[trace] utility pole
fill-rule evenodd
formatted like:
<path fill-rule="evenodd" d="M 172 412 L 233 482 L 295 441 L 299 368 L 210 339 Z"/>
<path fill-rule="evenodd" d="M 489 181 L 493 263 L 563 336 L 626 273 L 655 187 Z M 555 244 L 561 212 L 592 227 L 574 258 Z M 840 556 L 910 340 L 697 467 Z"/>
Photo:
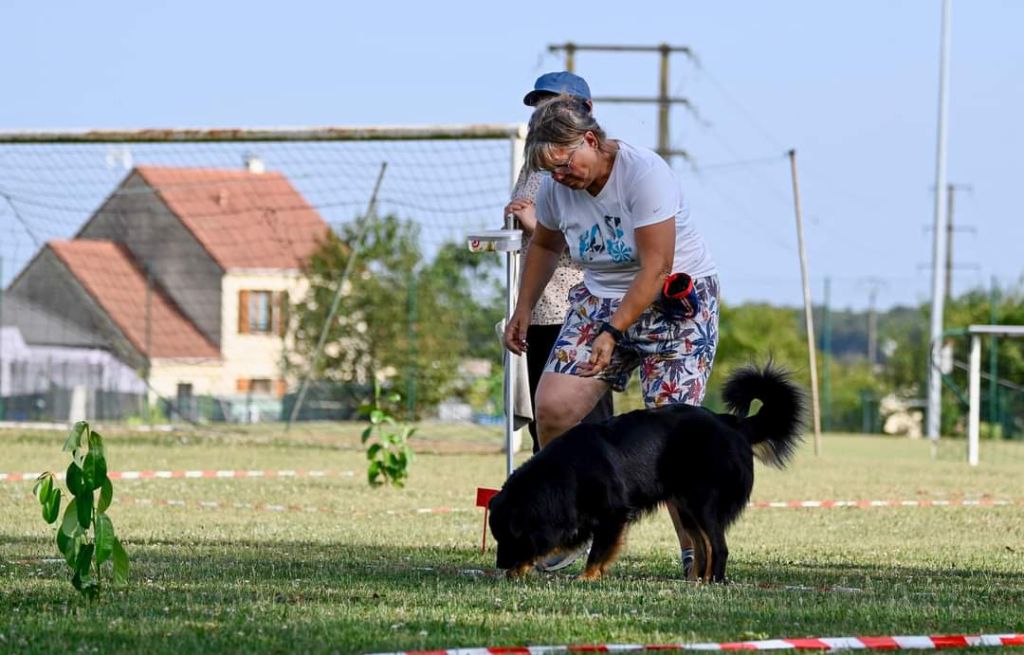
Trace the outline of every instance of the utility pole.
<path fill-rule="evenodd" d="M 821 454 L 821 423 L 816 354 L 811 294 L 807 269 L 807 262 L 803 230 L 801 205 L 798 178 L 798 173 L 795 149 L 790 149 L 788 155 L 790 160 L 798 243 L 799 256 L 803 291 L 808 348 L 809 368 L 812 402 L 812 426 L 814 437 L 814 452 L 816 456 Z"/>
<path fill-rule="evenodd" d="M 654 46 L 608 45 L 585 45 L 569 42 L 562 44 L 554 44 L 547 46 L 551 53 L 565 51 L 565 64 L 567 72 L 575 72 L 575 53 L 579 51 L 628 52 L 655 52 L 660 54 L 659 83 L 659 93 L 657 97 L 628 96 L 608 96 L 591 98 L 596 103 L 656 103 L 658 107 L 658 138 L 657 153 L 667 161 L 675 155 L 690 160 L 689 154 L 684 150 L 671 149 L 669 113 L 672 104 L 680 104 L 697 114 L 689 99 L 669 96 L 669 65 L 670 55 L 675 52 L 682 53 L 698 64 L 696 57 L 690 48 L 685 46 L 673 46 L 664 43 Z"/>
<path fill-rule="evenodd" d="M 826 275 L 824 290 L 822 340 L 823 363 L 822 378 L 822 403 L 823 407 L 822 416 L 823 422 L 822 427 L 824 431 L 830 432 L 832 427 L 831 392 L 831 353 L 832 349 L 831 342 L 832 325 L 831 306 L 831 278 Z"/>
<path fill-rule="evenodd" d="M 941 423 L 941 397 L 942 375 L 939 365 L 944 324 L 945 281 L 941 271 L 941 260 L 945 252 L 945 229 L 946 211 L 944 191 L 946 183 L 946 156 L 948 131 L 947 127 L 951 20 L 951 0 L 943 0 L 941 24 L 938 114 L 935 178 L 935 195 L 932 270 L 932 297 L 930 317 L 927 400 L 927 426 L 926 433 L 932 444 L 932 459 L 936 459 Z"/>
<path fill-rule="evenodd" d="M 947 231 L 946 238 L 945 279 L 945 297 L 947 301 L 951 300 L 953 249 L 953 213 L 955 190 L 955 186 L 951 183 L 947 185 L 947 212 L 946 227 Z"/>
<path fill-rule="evenodd" d="M 947 206 L 946 245 L 945 274 L 945 288 L 947 301 L 952 298 L 952 272 L 954 268 L 953 257 L 953 234 L 955 229 L 954 224 L 954 204 L 955 192 L 957 189 L 972 190 L 971 185 L 959 185 L 951 183 L 947 185 Z M 973 231 L 973 228 L 958 228 L 967 231 Z"/>
<path fill-rule="evenodd" d="M 867 329 L 867 360 L 870 370 L 874 370 L 877 363 L 878 342 L 877 315 L 877 307 L 876 303 L 879 290 L 887 285 L 885 281 L 877 277 L 866 277 L 861 279 L 861 283 L 868 286 L 868 306 Z"/>
<path fill-rule="evenodd" d="M 877 362 L 877 315 L 876 308 L 877 288 L 873 287 L 869 293 L 868 337 L 868 346 L 867 355 L 869 366 L 869 370 L 873 371 Z"/>
<path fill-rule="evenodd" d="M 989 342 L 989 422 L 993 430 L 999 419 L 998 388 L 998 338 L 996 334 L 991 334 Z M 992 275 L 990 291 L 990 325 L 998 325 L 998 317 L 999 292 L 996 277 Z"/>

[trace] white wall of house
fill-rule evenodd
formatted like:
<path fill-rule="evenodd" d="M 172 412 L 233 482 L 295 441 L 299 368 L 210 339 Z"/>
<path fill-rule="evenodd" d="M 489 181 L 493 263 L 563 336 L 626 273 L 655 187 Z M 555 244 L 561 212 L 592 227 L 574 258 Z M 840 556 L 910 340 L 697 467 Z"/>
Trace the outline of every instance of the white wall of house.
<path fill-rule="evenodd" d="M 227 395 L 247 393 L 248 389 L 240 385 L 241 380 L 271 380 L 272 393 L 277 394 L 280 390 L 281 368 L 283 348 L 287 345 L 279 329 L 281 317 L 277 300 L 280 292 L 287 292 L 289 300 L 293 303 L 305 294 L 308 284 L 299 271 L 276 270 L 260 271 L 228 271 L 222 278 L 222 320 L 221 351 L 224 363 L 220 394 Z M 240 301 L 243 291 L 248 292 L 249 305 L 241 314 L 247 318 L 248 327 L 240 331 Z M 269 317 L 260 316 L 262 302 L 253 295 L 270 291 Z"/>
<path fill-rule="evenodd" d="M 219 360 L 203 360 L 154 358 L 151 363 L 150 386 L 156 393 L 165 398 L 172 399 L 177 397 L 179 384 L 192 384 L 192 395 L 222 395 L 222 381 L 224 373 L 224 363 Z"/>
<path fill-rule="evenodd" d="M 19 329 L 13 326 L 2 326 L 0 330 L 0 396 L 42 393 L 54 388 L 67 389 L 82 386 L 98 390 L 139 394 L 144 392 L 145 386 L 136 371 L 119 360 L 110 353 L 101 349 L 52 346 L 27 345 Z"/>

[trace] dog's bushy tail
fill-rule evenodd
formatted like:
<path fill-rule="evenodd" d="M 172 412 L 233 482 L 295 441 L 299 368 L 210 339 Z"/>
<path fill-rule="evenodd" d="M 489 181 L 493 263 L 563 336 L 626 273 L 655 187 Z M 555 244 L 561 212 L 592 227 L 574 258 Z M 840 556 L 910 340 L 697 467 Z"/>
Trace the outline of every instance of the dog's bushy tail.
<path fill-rule="evenodd" d="M 723 391 L 723 400 L 732 413 L 740 417 L 740 428 L 751 442 L 756 456 L 763 462 L 781 468 L 787 463 L 802 438 L 806 402 L 802 390 L 790 380 L 789 374 L 770 363 L 762 368 L 750 366 L 737 370 L 728 380 Z M 751 404 L 756 398 L 763 404 L 757 414 L 747 417 Z"/>

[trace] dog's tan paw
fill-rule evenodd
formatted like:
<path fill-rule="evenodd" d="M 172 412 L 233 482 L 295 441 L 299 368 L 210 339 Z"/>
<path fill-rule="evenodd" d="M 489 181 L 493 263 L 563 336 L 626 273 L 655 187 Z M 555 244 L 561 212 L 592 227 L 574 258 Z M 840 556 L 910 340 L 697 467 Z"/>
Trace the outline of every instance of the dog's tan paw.
<path fill-rule="evenodd" d="M 580 574 L 579 579 L 586 581 L 596 581 L 600 579 L 604 575 L 600 568 L 594 567 L 596 568 L 587 568 Z"/>

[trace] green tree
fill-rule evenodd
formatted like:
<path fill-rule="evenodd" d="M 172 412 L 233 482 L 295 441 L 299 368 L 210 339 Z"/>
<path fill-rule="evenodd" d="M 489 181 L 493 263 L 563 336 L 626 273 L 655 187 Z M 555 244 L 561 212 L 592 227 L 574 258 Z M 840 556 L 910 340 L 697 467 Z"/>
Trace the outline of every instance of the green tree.
<path fill-rule="evenodd" d="M 879 348 L 883 355 L 883 364 L 881 376 L 887 388 L 904 397 L 912 398 L 923 396 L 927 378 L 929 327 L 928 307 L 923 306 L 917 307 L 896 307 L 880 315 L 878 323 L 878 338 Z"/>
<path fill-rule="evenodd" d="M 444 245 L 432 262 L 425 261 L 421 250 L 419 229 L 416 224 L 390 215 L 371 222 L 361 246 L 357 249 L 357 224 L 348 224 L 339 235 L 329 234 L 306 267 L 309 290 L 293 307 L 291 327 L 295 344 L 286 364 L 292 373 L 307 374 L 339 281 L 354 251 L 356 258 L 351 275 L 345 285 L 339 311 L 331 323 L 318 368 L 311 375 L 317 381 L 370 385 L 378 378 L 388 388 L 401 391 L 414 399 L 413 415 L 460 390 L 459 363 L 468 356 L 493 357 L 498 344 L 492 328 L 503 312 L 490 286 L 492 277 L 487 260 L 470 258 L 468 251 L 453 244 Z"/>
<path fill-rule="evenodd" d="M 806 332 L 802 309 L 752 303 L 736 306 L 721 305 L 719 345 L 711 385 L 705 403 L 718 409 L 720 402 L 718 385 L 728 379 L 730 373 L 737 368 L 751 363 L 762 364 L 771 359 L 774 363 L 791 371 L 795 381 L 807 391 L 810 401 L 810 375 L 808 361 Z M 830 371 L 832 426 L 835 430 L 861 430 L 864 391 L 876 396 L 885 391 L 885 386 L 869 369 L 864 359 L 832 359 Z M 824 382 L 823 369 L 824 355 L 819 348 L 817 363 L 820 384 Z M 814 325 L 820 334 L 821 321 Z"/>
<path fill-rule="evenodd" d="M 997 399 L 990 398 L 988 381 L 982 384 L 982 420 L 987 421 L 991 417 L 989 403 L 996 402 L 998 418 L 1004 423 L 1004 434 L 1011 436 L 1024 432 L 1024 396 L 1019 389 L 1020 380 L 1024 380 L 1024 340 L 1008 338 L 996 338 L 996 368 L 997 378 L 1011 383 L 999 385 Z M 951 329 L 964 328 L 973 324 L 1024 325 L 1024 289 L 1018 285 L 1004 290 L 974 289 L 950 301 L 946 306 L 945 317 L 946 326 Z M 970 340 L 966 337 L 953 339 L 954 359 L 958 364 L 952 374 L 952 381 L 966 393 L 968 382 L 966 369 L 969 356 Z M 957 399 L 947 416 L 944 405 L 943 431 L 952 431 L 962 424 L 968 407 Z M 982 346 L 983 351 L 982 373 L 989 374 L 989 349 L 993 340 L 989 337 L 983 337 Z"/>
<path fill-rule="evenodd" d="M 751 363 L 764 364 L 769 360 L 792 371 L 797 382 L 809 389 L 809 378 L 806 341 L 802 327 L 801 314 L 792 308 L 776 307 L 767 304 L 755 303 L 732 306 L 722 303 L 720 307 L 719 340 L 711 383 L 705 402 L 718 408 L 720 391 L 719 384 L 725 381 L 733 370 Z"/>

